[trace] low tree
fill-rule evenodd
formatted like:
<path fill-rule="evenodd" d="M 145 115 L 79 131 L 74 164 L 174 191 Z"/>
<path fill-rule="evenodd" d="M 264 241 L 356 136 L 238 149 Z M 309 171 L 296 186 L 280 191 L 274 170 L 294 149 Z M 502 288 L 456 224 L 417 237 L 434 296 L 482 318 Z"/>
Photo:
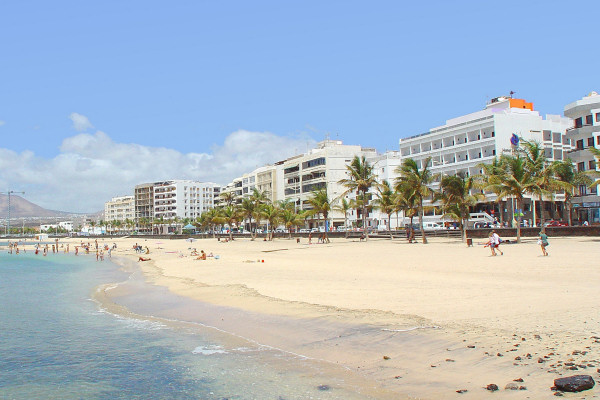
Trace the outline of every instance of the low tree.
<path fill-rule="evenodd" d="M 344 195 L 342 197 L 338 199 L 338 204 L 335 204 L 332 208 L 337 211 L 341 212 L 344 216 L 345 236 L 346 240 L 348 237 L 349 230 L 348 221 L 348 212 L 354 208 L 352 202 L 346 199 Z"/>
<path fill-rule="evenodd" d="M 462 175 L 454 176 L 443 176 L 441 180 L 440 189 L 440 193 L 436 197 L 440 199 L 445 213 L 444 215 L 454 220 L 459 222 L 459 225 L 463 242 L 466 241 L 466 226 L 467 222 L 470 217 L 470 207 L 475 205 L 479 201 L 485 198 L 484 194 L 474 192 L 475 184 L 475 177 L 466 177 Z"/>
<path fill-rule="evenodd" d="M 383 213 L 387 215 L 387 225 L 390 235 L 390 239 L 393 239 L 393 233 L 391 227 L 391 216 L 394 212 L 395 208 L 394 200 L 395 192 L 391 187 L 390 183 L 385 179 L 377 189 L 375 194 L 374 207 L 379 209 Z"/>

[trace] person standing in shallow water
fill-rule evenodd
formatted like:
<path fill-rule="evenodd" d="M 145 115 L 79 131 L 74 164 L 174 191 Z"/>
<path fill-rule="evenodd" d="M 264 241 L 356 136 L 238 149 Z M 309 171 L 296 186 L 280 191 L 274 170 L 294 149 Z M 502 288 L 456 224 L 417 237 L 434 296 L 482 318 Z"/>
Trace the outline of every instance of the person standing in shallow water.
<path fill-rule="evenodd" d="M 546 248 L 549 244 L 548 240 L 548 236 L 542 231 L 541 230 L 539 236 L 538 245 L 539 243 L 543 254 L 543 256 L 548 256 L 549 254 L 546 249 Z"/>

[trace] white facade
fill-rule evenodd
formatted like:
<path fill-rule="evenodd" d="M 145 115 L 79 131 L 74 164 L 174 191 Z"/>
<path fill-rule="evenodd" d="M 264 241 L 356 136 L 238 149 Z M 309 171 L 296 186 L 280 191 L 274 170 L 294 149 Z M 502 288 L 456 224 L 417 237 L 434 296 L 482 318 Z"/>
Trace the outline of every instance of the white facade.
<path fill-rule="evenodd" d="M 63 221 L 56 224 L 41 224 L 40 227 L 40 232 L 46 232 L 51 229 L 57 230 L 56 229 L 58 228 L 66 230 L 68 232 L 72 232 L 73 230 L 73 222 L 71 221 Z"/>
<path fill-rule="evenodd" d="M 445 125 L 431 129 L 429 132 L 422 134 L 400 139 L 400 151 L 402 158 L 413 158 L 422 169 L 424 161 L 431 156 L 431 172 L 439 176 L 462 174 L 469 177 L 483 172 L 478 165 L 482 163 L 491 163 L 494 158 L 504 153 L 510 153 L 514 150 L 511 141 L 513 135 L 526 140 L 539 142 L 543 147 L 548 161 L 563 160 L 572 147 L 569 138 L 566 134 L 568 129 L 572 127 L 572 120 L 558 115 L 547 115 L 544 119 L 538 112 L 533 110 L 533 104 L 520 99 L 499 97 L 492 100 L 483 110 L 448 120 Z M 535 221 L 536 215 L 530 204 L 526 204 L 525 218 Z M 512 218 L 512 210 L 497 210 L 502 214 L 507 213 L 508 218 Z"/>
<path fill-rule="evenodd" d="M 467 175 L 475 175 L 482 171 L 476 166 L 483 162 L 491 162 L 495 156 L 500 156 L 502 152 L 512 152 L 511 139 L 513 134 L 530 141 L 536 141 L 543 144 L 548 160 L 563 160 L 563 154 L 571 150 L 570 140 L 564 134 L 573 125 L 570 119 L 555 115 L 547 115 L 545 120 L 538 112 L 533 110 L 533 105 L 522 100 L 502 97 L 491 100 L 484 110 L 449 120 L 445 125 L 431 129 L 429 132 L 400 140 L 400 152 L 403 158 L 411 157 L 420 165 L 428 157 L 432 158 L 431 172 L 452 175 L 462 172 Z"/>
<path fill-rule="evenodd" d="M 401 155 L 399 151 L 388 151 L 386 153 L 370 157 L 366 160 L 373 166 L 373 172 L 377 178 L 377 182 L 381 184 L 384 181 L 388 181 L 393 191 L 396 181 L 399 176 L 397 170 L 400 166 L 402 161 Z M 375 208 L 369 215 L 367 219 L 367 226 L 374 229 L 389 230 L 388 223 L 388 215 Z M 390 221 L 390 225 L 392 229 L 403 226 L 403 220 L 402 215 L 398 216 L 393 214 Z M 372 199 L 376 199 L 376 189 L 371 189 Z"/>
<path fill-rule="evenodd" d="M 574 163 L 579 171 L 597 171 L 598 167 L 595 158 L 588 149 L 591 147 L 600 148 L 600 96 L 595 92 L 591 92 L 590 94 L 576 101 L 565 106 L 564 111 L 565 115 L 573 120 L 573 124 L 567 132 L 567 136 L 571 141 L 574 149 L 567 155 Z M 573 198 L 573 205 L 576 212 L 575 220 L 580 222 L 587 221 L 590 223 L 596 223 L 600 222 L 600 198 L 597 191 L 597 186 L 590 188 L 583 186 L 579 188 L 579 195 Z"/>
<path fill-rule="evenodd" d="M 220 186 L 214 183 L 193 181 L 189 180 L 174 180 L 170 181 L 157 182 L 152 185 L 153 189 L 153 217 L 168 220 L 176 218 L 187 218 L 194 219 L 200 216 L 204 212 L 214 207 L 216 199 L 220 192 Z"/>
<path fill-rule="evenodd" d="M 332 203 L 341 196 L 347 189 L 338 182 L 349 177 L 347 167 L 355 156 L 373 157 L 377 154 L 375 149 L 362 147 L 357 145 L 345 145 L 339 140 L 326 140 L 318 143 L 317 147 L 306 153 L 289 158 L 280 164 L 283 172 L 283 199 L 293 202 L 298 209 L 309 209 L 307 202 L 313 191 L 326 187 L 329 199 Z M 330 217 L 335 225 L 342 225 L 345 217 L 340 212 L 332 211 Z"/>
<path fill-rule="evenodd" d="M 124 222 L 126 219 L 133 220 L 135 216 L 135 207 L 134 196 L 121 196 L 119 197 L 114 197 L 109 201 L 105 203 L 104 219 L 107 221 L 119 221 Z"/>

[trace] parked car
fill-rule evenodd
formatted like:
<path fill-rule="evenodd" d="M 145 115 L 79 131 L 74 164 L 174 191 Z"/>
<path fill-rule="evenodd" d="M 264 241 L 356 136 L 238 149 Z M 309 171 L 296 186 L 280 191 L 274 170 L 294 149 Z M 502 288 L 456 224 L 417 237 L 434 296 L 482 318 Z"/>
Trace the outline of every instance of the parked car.
<path fill-rule="evenodd" d="M 567 223 L 563 221 L 553 220 L 549 220 L 544 223 L 544 226 L 548 227 L 548 226 L 552 227 L 563 226 L 568 226 L 568 224 Z"/>
<path fill-rule="evenodd" d="M 303 228 L 298 231 L 300 233 L 309 233 L 310 231 L 309 229 Z"/>

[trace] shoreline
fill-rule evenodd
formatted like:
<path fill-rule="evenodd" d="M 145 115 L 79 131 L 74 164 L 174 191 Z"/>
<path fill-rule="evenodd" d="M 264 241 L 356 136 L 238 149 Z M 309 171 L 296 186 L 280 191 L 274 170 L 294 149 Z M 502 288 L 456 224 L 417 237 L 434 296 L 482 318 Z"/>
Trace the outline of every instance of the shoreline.
<path fill-rule="evenodd" d="M 191 242 L 175 240 L 157 245 L 148 241 L 152 261 L 135 263 L 137 256 L 130 248 L 136 239 L 115 239 L 106 242 L 119 244 L 114 258 L 123 257 L 140 268 L 146 283 L 208 306 L 218 316 L 202 315 L 210 325 L 234 335 L 240 333 L 257 342 L 340 366 L 374 384 L 374 388 L 413 398 L 439 399 L 457 396 L 461 398 L 480 398 L 487 384 L 496 383 L 501 389 L 495 397 L 550 398 L 553 378 L 574 374 L 591 374 L 596 380 L 600 345 L 591 337 L 600 336 L 600 302 L 595 295 L 600 278 L 594 251 L 600 241 L 596 238 L 551 238 L 551 257 L 541 258 L 534 241 L 505 247 L 505 257 L 490 257 L 482 246 L 467 248 L 458 241 L 439 240 L 426 245 L 409 245 L 400 241 L 334 242 L 330 245 L 297 245 L 291 241 L 262 242 L 240 241 L 221 243 L 208 239 Z M 187 255 L 192 247 L 221 255 L 219 260 L 199 261 Z M 518 378 L 524 379 L 527 390 L 517 392 L 503 391 L 504 385 Z M 581 366 L 578 371 L 567 370 L 567 361 Z M 469 391 L 460 395 L 454 392 L 461 389 Z"/>

